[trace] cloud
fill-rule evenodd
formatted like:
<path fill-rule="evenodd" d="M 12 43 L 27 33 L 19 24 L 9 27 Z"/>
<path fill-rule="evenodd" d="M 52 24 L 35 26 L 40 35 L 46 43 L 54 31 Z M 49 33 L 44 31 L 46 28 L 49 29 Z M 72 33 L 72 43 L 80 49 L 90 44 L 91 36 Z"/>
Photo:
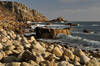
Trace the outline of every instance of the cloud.
<path fill-rule="evenodd" d="M 71 21 L 100 21 L 100 12 L 99 14 L 100 10 L 100 7 L 90 7 L 92 8 L 84 9 L 67 9 L 56 11 L 55 11 L 49 13 L 48 11 L 48 15 L 51 17 L 55 18 L 58 16 L 62 16 L 66 19 L 67 19 Z M 56 17 L 54 17 L 55 15 Z"/>

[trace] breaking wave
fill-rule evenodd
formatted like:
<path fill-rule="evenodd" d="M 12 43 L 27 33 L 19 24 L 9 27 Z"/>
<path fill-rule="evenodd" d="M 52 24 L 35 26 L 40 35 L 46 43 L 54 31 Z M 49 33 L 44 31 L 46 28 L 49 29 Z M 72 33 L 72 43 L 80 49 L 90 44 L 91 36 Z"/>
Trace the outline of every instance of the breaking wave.
<path fill-rule="evenodd" d="M 86 46 L 94 48 L 100 48 L 100 41 L 98 41 L 87 39 L 77 36 L 73 36 L 71 35 L 67 36 L 63 34 L 58 34 L 57 36 L 58 40 L 62 41 L 63 42 L 67 42 L 74 43 L 79 45 Z"/>

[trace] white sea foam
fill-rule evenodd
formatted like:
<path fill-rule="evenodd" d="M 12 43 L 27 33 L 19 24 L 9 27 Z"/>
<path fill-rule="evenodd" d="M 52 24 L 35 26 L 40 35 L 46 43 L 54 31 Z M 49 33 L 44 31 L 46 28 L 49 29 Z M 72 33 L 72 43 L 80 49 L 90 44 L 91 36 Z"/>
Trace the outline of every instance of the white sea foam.
<path fill-rule="evenodd" d="M 58 34 L 57 37 L 57 39 L 58 37 L 60 41 L 65 42 L 75 43 L 80 45 L 87 46 L 95 48 L 100 48 L 100 41 L 98 41 L 87 39 L 77 36 L 73 36 L 71 35 L 67 36 L 62 34 Z"/>

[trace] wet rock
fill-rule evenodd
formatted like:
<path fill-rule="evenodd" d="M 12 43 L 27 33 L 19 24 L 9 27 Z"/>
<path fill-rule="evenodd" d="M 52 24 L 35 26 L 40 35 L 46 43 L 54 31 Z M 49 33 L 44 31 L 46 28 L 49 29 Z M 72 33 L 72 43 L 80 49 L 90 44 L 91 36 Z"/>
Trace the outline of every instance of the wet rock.
<path fill-rule="evenodd" d="M 53 53 L 57 56 L 62 56 L 63 53 L 59 47 L 55 47 L 53 51 Z"/>
<path fill-rule="evenodd" d="M 64 54 L 70 58 L 70 59 L 74 59 L 74 55 L 73 52 L 68 49 L 65 49 L 64 52 Z"/>
<path fill-rule="evenodd" d="M 68 29 L 55 29 L 49 28 L 45 27 L 47 28 L 43 27 L 36 27 L 36 34 L 37 38 L 46 38 L 55 39 L 57 35 L 58 34 L 62 33 L 66 35 L 70 35 L 70 33 Z"/>

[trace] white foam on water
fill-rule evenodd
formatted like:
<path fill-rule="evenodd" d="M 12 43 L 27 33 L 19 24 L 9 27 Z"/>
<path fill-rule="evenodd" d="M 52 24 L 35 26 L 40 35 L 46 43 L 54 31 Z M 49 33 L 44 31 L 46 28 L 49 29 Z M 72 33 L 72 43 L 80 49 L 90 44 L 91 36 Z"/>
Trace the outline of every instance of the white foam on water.
<path fill-rule="evenodd" d="M 67 36 L 63 34 L 59 34 L 58 33 L 57 38 L 59 38 L 59 40 L 63 42 L 67 42 L 74 43 L 79 45 L 91 47 L 96 48 L 100 48 L 100 41 L 98 41 L 87 39 L 77 36 L 73 36 L 71 35 Z"/>

